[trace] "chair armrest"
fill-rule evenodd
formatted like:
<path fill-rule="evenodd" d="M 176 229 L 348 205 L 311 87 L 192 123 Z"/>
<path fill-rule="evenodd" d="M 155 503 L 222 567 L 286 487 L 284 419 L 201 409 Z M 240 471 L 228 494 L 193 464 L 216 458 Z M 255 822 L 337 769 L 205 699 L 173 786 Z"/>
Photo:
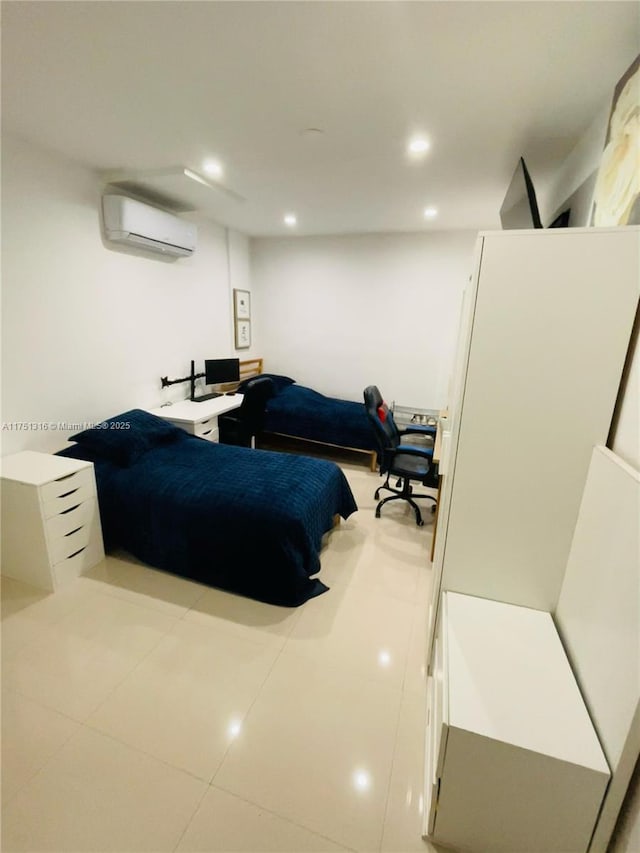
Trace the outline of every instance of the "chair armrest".
<path fill-rule="evenodd" d="M 410 425 L 398 431 L 400 435 L 411 434 L 418 434 L 435 436 L 438 427 L 426 425 Z"/>
<path fill-rule="evenodd" d="M 411 455 L 427 459 L 432 462 L 433 458 L 433 447 L 428 447 L 422 448 L 410 445 L 399 445 L 398 447 L 388 452 L 393 459 L 397 455 L 402 454 Z"/>

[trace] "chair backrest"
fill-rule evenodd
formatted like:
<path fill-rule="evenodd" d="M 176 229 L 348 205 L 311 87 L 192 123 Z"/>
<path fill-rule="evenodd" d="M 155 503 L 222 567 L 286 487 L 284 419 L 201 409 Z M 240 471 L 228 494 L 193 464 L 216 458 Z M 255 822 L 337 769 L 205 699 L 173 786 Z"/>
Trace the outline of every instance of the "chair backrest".
<path fill-rule="evenodd" d="M 272 378 L 258 376 L 245 383 L 243 390 L 243 400 L 239 412 L 239 418 L 242 423 L 243 432 L 254 435 L 262 431 L 264 427 L 267 400 L 274 396 L 274 384 Z"/>
<path fill-rule="evenodd" d="M 380 462 L 381 470 L 383 474 L 387 467 L 388 452 L 396 449 L 400 443 L 400 436 L 391 411 L 387 407 L 377 386 L 370 385 L 364 391 L 364 399 L 365 409 L 374 433 L 378 447 L 378 458 Z"/>

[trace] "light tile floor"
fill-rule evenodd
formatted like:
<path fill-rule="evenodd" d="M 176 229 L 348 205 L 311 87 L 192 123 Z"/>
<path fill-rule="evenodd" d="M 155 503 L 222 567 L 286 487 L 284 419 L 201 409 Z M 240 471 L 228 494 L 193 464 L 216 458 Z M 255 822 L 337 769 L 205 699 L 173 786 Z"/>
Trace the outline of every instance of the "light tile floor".
<path fill-rule="evenodd" d="M 321 577 L 332 590 L 296 609 L 280 608 L 248 600 L 149 569 L 125 554 L 111 555 L 88 574 L 52 596 L 9 579 L 2 580 L 2 850 L 63 853 L 169 851 L 292 851 L 434 851 L 421 837 L 425 711 L 424 647 L 430 579 L 431 515 L 422 529 L 415 526 L 413 513 L 399 501 L 386 506 L 381 519 L 375 520 L 373 492 L 381 480 L 360 465 L 343 464 L 360 510 L 330 534 L 322 555 Z"/>

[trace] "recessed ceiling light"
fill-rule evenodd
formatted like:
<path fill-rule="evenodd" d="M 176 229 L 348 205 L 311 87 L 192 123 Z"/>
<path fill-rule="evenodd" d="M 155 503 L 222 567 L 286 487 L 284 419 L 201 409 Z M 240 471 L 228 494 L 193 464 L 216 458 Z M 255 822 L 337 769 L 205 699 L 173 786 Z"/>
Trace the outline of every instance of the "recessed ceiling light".
<path fill-rule="evenodd" d="M 218 177 L 222 176 L 222 167 L 219 162 L 215 161 L 206 161 L 203 165 L 204 171 L 208 174 Z"/>
<path fill-rule="evenodd" d="M 297 224 L 297 219 L 296 215 L 292 213 L 289 213 L 284 216 L 284 221 L 287 226 L 292 227 Z"/>
<path fill-rule="evenodd" d="M 408 149 L 410 153 L 414 154 L 418 154 L 426 152 L 429 148 L 430 144 L 425 138 L 421 137 L 416 137 L 409 142 Z"/>
<path fill-rule="evenodd" d="M 427 218 L 433 218 L 437 216 L 438 212 L 437 208 L 433 207 L 427 207 L 424 211 L 424 217 Z"/>

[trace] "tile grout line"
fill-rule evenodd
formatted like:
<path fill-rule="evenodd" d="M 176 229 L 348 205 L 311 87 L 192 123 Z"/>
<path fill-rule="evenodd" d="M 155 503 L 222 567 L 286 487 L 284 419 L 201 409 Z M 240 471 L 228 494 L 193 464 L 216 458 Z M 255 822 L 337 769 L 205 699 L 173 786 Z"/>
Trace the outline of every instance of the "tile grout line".
<path fill-rule="evenodd" d="M 329 842 L 350 853 L 358 853 L 357 848 L 349 847 L 336 839 L 322 833 L 275 811 L 227 789 L 220 785 L 210 784 L 209 787 L 222 792 L 273 816 L 289 824 L 312 834 Z"/>
<path fill-rule="evenodd" d="M 59 744 L 41 766 L 26 779 L 14 792 L 7 800 L 2 795 L 2 808 L 8 805 L 30 784 L 47 768 L 49 764 L 58 754 L 78 733 L 78 731 L 74 731 Z M 82 728 L 83 724 L 63 713 L 50 708 L 18 691 L 13 688 L 8 688 L 22 698 L 34 703 L 44 710 L 58 714 L 78 726 Z"/>
<path fill-rule="evenodd" d="M 176 845 L 173 849 L 173 853 L 176 853 L 182 840 L 186 834 L 201 806 L 208 792 L 212 788 L 232 794 L 219 786 L 214 786 L 213 781 L 220 770 L 229 752 L 234 745 L 234 741 L 231 741 L 227 746 L 222 756 L 219 760 L 217 766 L 213 771 L 208 780 L 203 780 L 206 786 L 201 798 L 184 828 Z M 261 693 L 265 683 L 269 677 L 281 655 L 286 643 L 283 643 L 258 688 L 255 697 L 248 707 L 243 718 L 243 723 L 247 718 Z M 251 803 L 253 805 L 261 809 L 257 804 Z M 283 816 L 276 815 L 278 818 Z"/>
<path fill-rule="evenodd" d="M 201 796 L 198 801 L 191 815 L 187 821 L 171 853 L 176 853 L 182 841 L 193 821 L 209 791 L 209 786 L 204 779 L 205 783 L 205 786 Z"/>
<path fill-rule="evenodd" d="M 411 694 L 411 691 L 407 689 L 407 670 L 412 650 L 410 642 L 407 652 L 401 692 L 401 700 L 399 705 L 394 742 L 394 747 L 386 798 L 385 801 L 384 814 L 382 824 L 382 832 L 379 845 L 377 850 L 382 851 L 386 824 L 389 811 L 393 773 L 396 766 L 398 754 L 398 742 L 403 705 L 407 696 Z M 412 621 L 411 632 L 410 636 L 416 642 L 413 636 L 415 627 L 418 623 L 420 609 L 426 602 L 417 602 L 414 608 L 414 615 Z"/>
<path fill-rule="evenodd" d="M 262 693 L 265 685 L 281 656 L 286 644 L 286 639 L 278 652 L 260 684 L 253 699 L 249 705 L 242 720 L 243 724 L 248 717 L 255 704 Z M 233 739 L 227 746 L 219 762 L 217 767 L 213 772 L 208 781 L 209 786 L 212 786 L 215 778 L 220 771 L 230 751 L 236 742 Z"/>

